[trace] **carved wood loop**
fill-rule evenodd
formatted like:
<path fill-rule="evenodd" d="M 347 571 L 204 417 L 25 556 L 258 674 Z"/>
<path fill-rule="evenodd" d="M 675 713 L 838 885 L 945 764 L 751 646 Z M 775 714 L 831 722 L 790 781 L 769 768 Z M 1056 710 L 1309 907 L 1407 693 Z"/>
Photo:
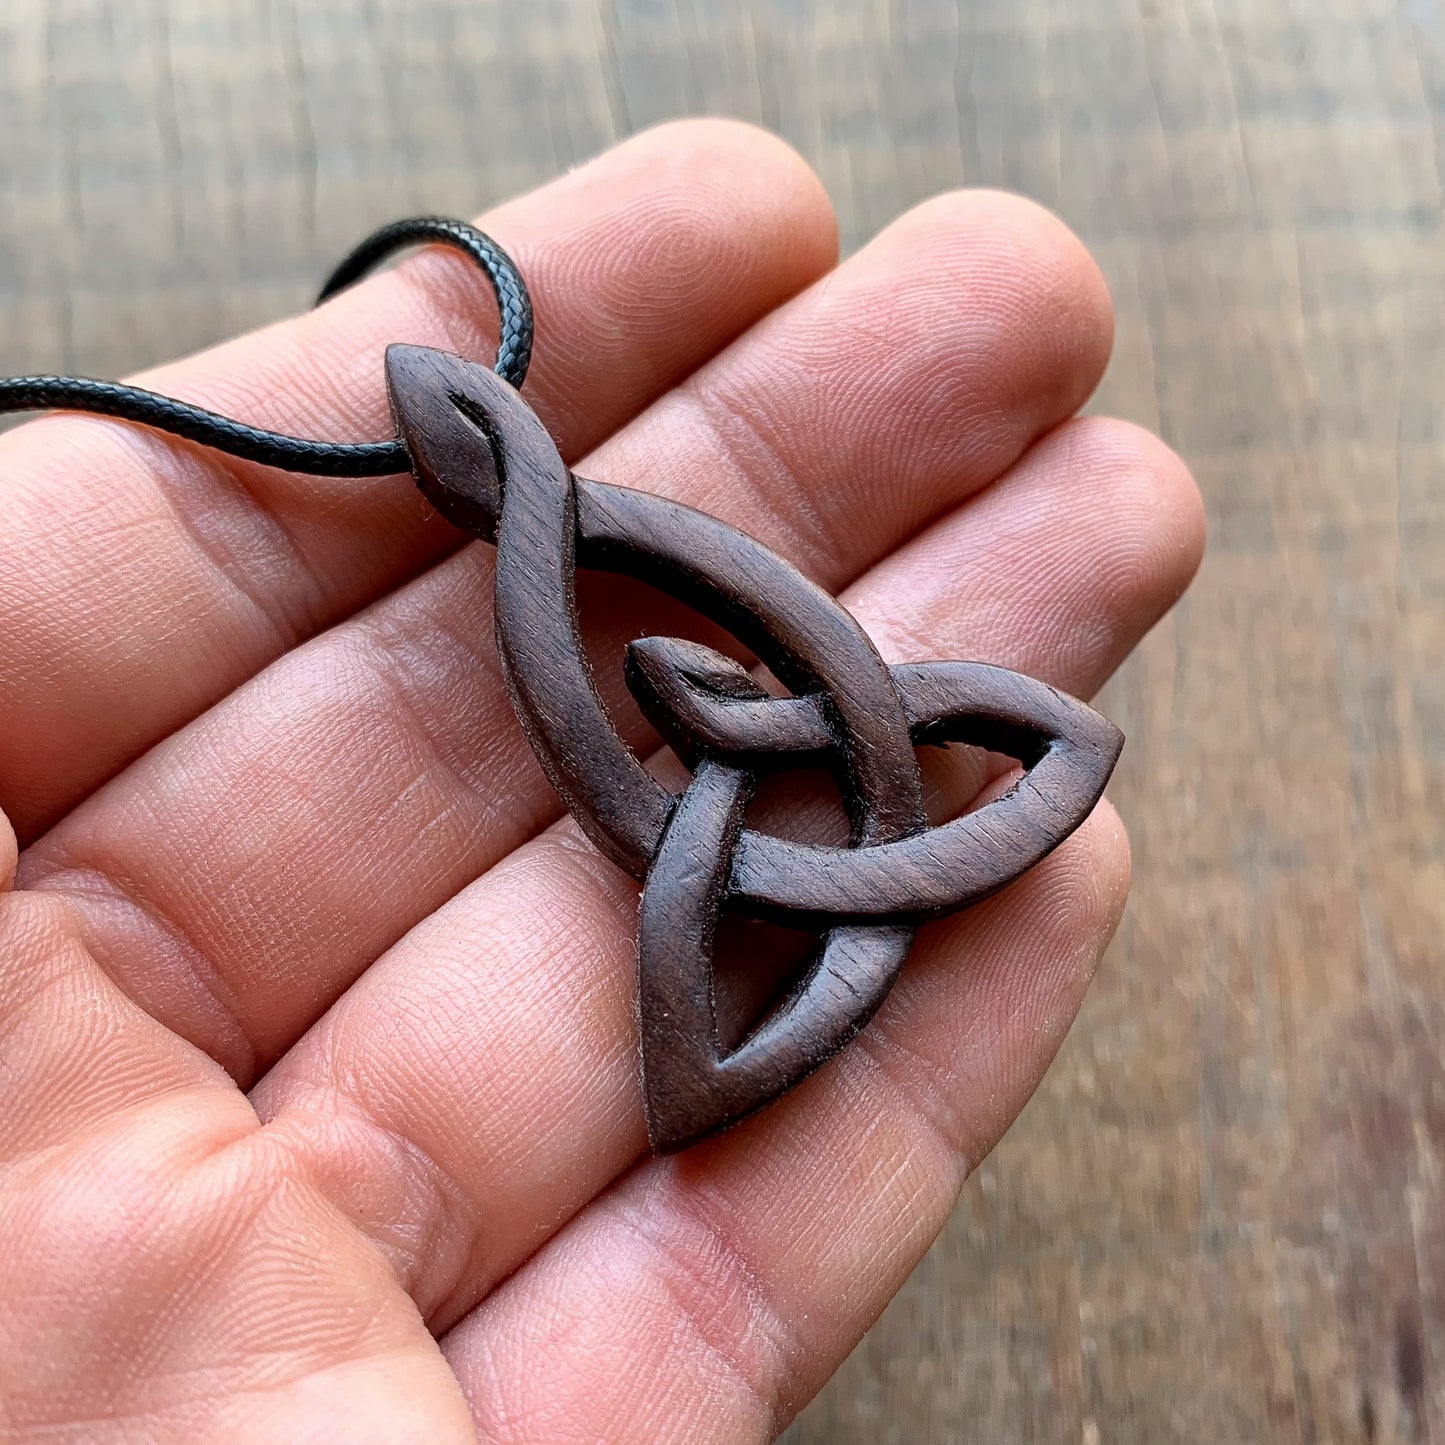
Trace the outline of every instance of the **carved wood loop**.
<path fill-rule="evenodd" d="M 392 346 L 386 360 L 394 414 L 422 491 L 454 523 L 497 545 L 496 624 L 498 647 L 517 714 L 543 769 L 592 842 L 644 884 L 639 929 L 639 1006 L 647 1127 L 655 1151 L 677 1150 L 736 1121 L 790 1088 L 844 1046 L 874 1014 L 902 967 L 917 923 L 976 903 L 1032 867 L 1075 829 L 1098 800 L 1122 746 L 1122 734 L 1092 709 L 1024 675 L 974 662 L 885 665 L 862 629 L 837 602 L 757 541 L 710 516 L 651 494 L 571 475 L 539 420 L 514 389 L 482 367 L 427 348 Z M 794 695 L 770 696 L 734 661 L 696 642 L 649 636 L 630 645 L 625 676 L 642 709 L 694 774 L 680 798 L 651 777 L 614 729 L 591 677 L 578 631 L 574 573 L 580 565 L 635 576 L 665 589 L 734 633 Z M 796 987 L 735 1050 L 719 1045 L 711 959 L 718 916 L 725 907 L 818 929 L 821 943 Z M 825 764 L 837 775 L 853 826 L 848 848 L 791 842 L 745 827 L 745 808 L 762 773 L 803 765 Z M 926 823 L 915 743 L 969 742 L 1019 758 L 1027 770 L 1007 795 L 940 827 Z"/>

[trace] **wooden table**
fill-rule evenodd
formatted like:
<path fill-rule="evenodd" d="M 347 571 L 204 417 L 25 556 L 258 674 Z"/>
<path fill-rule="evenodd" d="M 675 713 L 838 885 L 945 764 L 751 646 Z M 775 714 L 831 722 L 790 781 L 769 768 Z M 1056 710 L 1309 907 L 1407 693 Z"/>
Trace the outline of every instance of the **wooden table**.
<path fill-rule="evenodd" d="M 1114 794 L 1135 839 L 1136 887 L 1126 923 L 1062 1056 L 1022 1121 L 971 1183 L 945 1236 L 849 1364 L 793 1429 L 801 1442 L 1445 1441 L 1445 1014 L 1440 1003 L 1445 930 L 1445 255 L 1441 203 L 1445 118 L 1445 12 L 1438 0 L 795 0 L 747 5 L 720 0 L 416 0 L 404 5 L 253 0 L 17 0 L 0 15 L 0 370 L 57 366 L 111 375 L 301 305 L 328 262 L 372 222 L 418 208 L 467 211 L 588 155 L 623 133 L 679 112 L 732 112 L 780 130 L 821 170 L 853 244 L 926 193 L 968 181 L 1027 191 L 1059 211 L 1095 249 L 1115 291 L 1120 340 L 1097 406 L 1156 427 L 1192 462 L 1209 501 L 1213 550 L 1198 585 L 1104 699 L 1132 738 Z"/>

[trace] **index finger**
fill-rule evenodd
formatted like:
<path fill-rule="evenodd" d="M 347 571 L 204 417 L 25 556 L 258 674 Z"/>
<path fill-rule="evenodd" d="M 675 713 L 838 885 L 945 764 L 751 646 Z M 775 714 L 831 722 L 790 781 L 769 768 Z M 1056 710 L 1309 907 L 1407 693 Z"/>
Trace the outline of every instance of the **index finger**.
<path fill-rule="evenodd" d="M 0 802 L 24 842 L 143 751 L 302 640 L 405 581 L 456 545 L 458 536 L 427 509 L 406 476 L 365 481 L 296 477 L 98 418 L 62 416 L 24 426 L 0 439 L 0 499 L 7 545 L 0 554 L 0 667 Z M 639 136 L 577 171 L 489 214 L 481 222 L 517 259 L 535 295 L 539 347 L 526 392 L 569 458 L 582 454 L 834 261 L 837 232 L 819 182 L 783 142 L 737 122 L 676 123 Z M 490 288 L 461 257 L 429 251 L 318 309 L 147 375 L 146 386 L 269 429 L 326 439 L 365 440 L 389 434 L 380 357 L 388 342 L 408 339 L 483 358 L 496 348 Z"/>

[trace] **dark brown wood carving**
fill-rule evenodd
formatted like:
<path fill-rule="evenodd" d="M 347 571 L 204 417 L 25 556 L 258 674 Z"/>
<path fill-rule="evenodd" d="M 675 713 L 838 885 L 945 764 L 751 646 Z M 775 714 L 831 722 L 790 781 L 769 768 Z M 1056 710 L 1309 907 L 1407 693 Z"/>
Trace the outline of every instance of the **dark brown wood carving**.
<path fill-rule="evenodd" d="M 433 349 L 392 345 L 386 371 L 396 421 L 424 495 L 453 522 L 497 546 L 495 615 L 498 645 L 516 712 L 548 777 L 594 845 L 643 884 L 638 946 L 640 1026 L 647 1125 L 653 1150 L 669 1153 L 730 1125 L 783 1093 L 842 1048 L 869 1021 L 898 975 L 919 922 L 971 905 L 1004 886 L 1043 858 L 1081 823 L 1100 796 L 1122 746 L 1122 734 L 1097 712 L 1027 676 L 975 662 L 886 665 L 856 621 L 832 598 L 754 539 L 705 514 L 651 494 L 571 475 L 539 420 L 517 392 L 485 368 Z M 734 661 L 693 641 L 649 636 L 630 645 L 626 678 L 646 714 L 693 773 L 680 797 L 655 780 L 617 734 L 596 689 L 579 639 L 574 577 L 579 565 L 635 576 L 667 590 L 733 632 L 794 695 L 770 696 Z M 736 1049 L 720 1047 L 714 1002 L 713 945 L 719 914 L 726 907 L 818 930 L 821 943 L 796 987 Z M 793 842 L 746 827 L 745 812 L 759 777 L 783 768 L 824 764 L 837 775 L 853 826 L 848 848 Z M 943 826 L 927 825 L 915 743 L 968 742 L 1018 758 L 1027 770 L 1007 794 Z"/>

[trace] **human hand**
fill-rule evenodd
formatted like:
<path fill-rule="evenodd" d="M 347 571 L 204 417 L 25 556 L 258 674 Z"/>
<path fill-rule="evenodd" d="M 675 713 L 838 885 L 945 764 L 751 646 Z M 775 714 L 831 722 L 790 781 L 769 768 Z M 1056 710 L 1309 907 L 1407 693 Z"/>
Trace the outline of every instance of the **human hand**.
<path fill-rule="evenodd" d="M 0 1013 L 0 1437 L 7 1439 L 717 1441 L 770 1439 L 837 1366 L 929 1245 L 963 1182 L 1037 1086 L 1120 915 L 1127 886 L 1128 845 L 1107 803 L 1043 865 L 985 904 L 922 931 L 900 982 L 864 1035 L 797 1091 L 723 1137 L 674 1158 L 648 1161 L 635 1055 L 635 885 L 581 841 L 534 764 L 501 685 L 491 638 L 492 549 L 464 541 L 427 510 L 407 477 L 364 482 L 296 478 L 94 418 L 54 417 L 1 439 L 0 800 L 25 848 L 0 837 Z M 1203 545 L 1198 497 L 1179 460 L 1132 425 L 1073 416 L 1103 372 L 1112 330 L 1104 283 L 1076 240 L 1036 206 L 992 193 L 955 193 L 919 207 L 834 271 L 834 222 L 818 183 L 778 141 L 728 122 L 663 127 L 483 219 L 528 276 L 540 319 L 529 397 L 580 472 L 677 496 L 753 533 L 843 598 L 892 661 L 958 656 L 998 662 L 1088 696 L 1182 591 Z M 147 386 L 280 431 L 348 440 L 387 434 L 380 353 L 398 339 L 490 355 L 490 294 L 463 260 L 431 251 L 310 313 L 148 376 Z M 658 603 L 609 582 L 583 611 L 614 642 L 661 627 Z M 964 754 L 933 774 L 940 805 L 962 808 L 989 778 Z"/>

